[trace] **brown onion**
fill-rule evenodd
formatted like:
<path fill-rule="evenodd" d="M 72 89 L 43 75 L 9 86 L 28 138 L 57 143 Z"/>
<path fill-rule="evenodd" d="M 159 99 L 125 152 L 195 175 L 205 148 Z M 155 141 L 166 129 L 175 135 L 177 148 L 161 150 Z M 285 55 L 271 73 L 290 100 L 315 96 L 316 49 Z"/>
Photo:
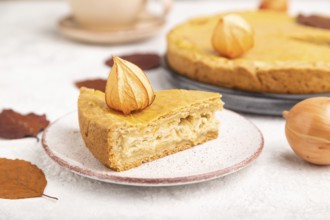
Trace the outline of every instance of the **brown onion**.
<path fill-rule="evenodd" d="M 286 120 L 285 132 L 288 141 L 291 147 L 296 154 L 303 159 L 311 163 L 319 165 L 330 165 L 330 97 L 317 97 L 303 100 L 294 106 L 289 112 L 285 111 L 283 112 L 283 116 Z"/>

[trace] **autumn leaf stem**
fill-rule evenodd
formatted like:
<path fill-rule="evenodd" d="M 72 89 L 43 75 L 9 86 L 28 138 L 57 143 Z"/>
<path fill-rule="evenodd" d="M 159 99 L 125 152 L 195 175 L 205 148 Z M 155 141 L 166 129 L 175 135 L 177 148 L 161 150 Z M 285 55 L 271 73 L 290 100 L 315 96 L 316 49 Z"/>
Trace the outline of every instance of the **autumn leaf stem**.
<path fill-rule="evenodd" d="M 43 196 L 51 199 L 58 200 L 58 198 L 56 197 L 54 197 L 44 194 L 41 195 Z"/>

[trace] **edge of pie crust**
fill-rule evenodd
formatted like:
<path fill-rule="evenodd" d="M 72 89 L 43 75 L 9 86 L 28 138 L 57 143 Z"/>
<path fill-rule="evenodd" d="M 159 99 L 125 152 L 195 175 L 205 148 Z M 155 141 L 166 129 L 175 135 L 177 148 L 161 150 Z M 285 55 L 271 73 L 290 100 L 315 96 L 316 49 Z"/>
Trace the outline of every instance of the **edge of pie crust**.
<path fill-rule="evenodd" d="M 211 50 L 211 40 L 212 29 L 219 17 L 229 13 L 191 19 L 179 25 L 170 31 L 167 36 L 167 52 L 166 56 L 169 66 L 178 73 L 192 79 L 202 82 L 223 87 L 255 92 L 298 94 L 319 93 L 326 93 L 330 92 L 330 31 L 301 25 L 295 22 L 294 18 L 281 13 L 268 11 L 243 11 L 239 12 L 233 12 L 241 15 L 251 24 L 255 31 L 255 47 L 238 59 L 229 59 L 219 56 L 215 51 Z"/>

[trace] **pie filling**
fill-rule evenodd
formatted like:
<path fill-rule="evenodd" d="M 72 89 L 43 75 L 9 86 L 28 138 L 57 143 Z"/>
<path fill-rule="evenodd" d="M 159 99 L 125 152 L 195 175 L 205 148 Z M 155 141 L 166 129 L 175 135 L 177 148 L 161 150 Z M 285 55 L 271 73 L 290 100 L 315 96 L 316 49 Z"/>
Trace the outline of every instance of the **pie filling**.
<path fill-rule="evenodd" d="M 158 152 L 161 152 L 167 149 L 169 150 L 175 147 L 177 143 L 186 142 L 195 145 L 200 143 L 201 136 L 207 135 L 210 132 L 218 132 L 219 123 L 215 116 L 215 111 L 209 111 L 200 113 L 200 112 L 190 114 L 186 113 L 181 113 L 180 116 L 171 117 L 156 125 L 150 125 L 146 127 L 129 131 L 126 133 L 116 135 L 115 146 L 117 146 L 112 149 L 118 152 L 121 158 L 127 160 L 141 158 L 145 157 L 149 155 L 153 155 Z"/>

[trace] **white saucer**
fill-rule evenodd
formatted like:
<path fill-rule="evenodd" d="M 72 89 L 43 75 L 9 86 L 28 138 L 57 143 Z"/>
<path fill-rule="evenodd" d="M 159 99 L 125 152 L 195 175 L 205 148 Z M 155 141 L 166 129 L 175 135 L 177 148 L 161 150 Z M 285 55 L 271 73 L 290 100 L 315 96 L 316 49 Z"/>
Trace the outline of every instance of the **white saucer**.
<path fill-rule="evenodd" d="M 165 23 L 165 16 L 156 16 L 149 14 L 145 14 L 147 15 L 142 16 L 133 24 L 129 26 L 110 29 L 104 30 L 88 29 L 83 27 L 79 25 L 71 15 L 65 17 L 59 20 L 58 24 L 58 28 L 61 33 L 65 36 L 71 39 L 86 43 L 101 44 L 119 44 L 133 42 L 145 39 L 150 37 L 158 33 Z"/>
<path fill-rule="evenodd" d="M 172 186 L 189 184 L 206 181 L 221 177 L 238 171 L 250 165 L 261 153 L 263 146 L 263 136 L 255 125 L 240 115 L 228 110 L 224 110 L 216 115 L 221 121 L 219 137 L 215 139 L 189 149 L 142 165 L 136 168 L 122 172 L 116 172 L 106 167 L 96 160 L 85 146 L 79 131 L 78 117 L 76 111 L 66 115 L 54 122 L 47 128 L 43 134 L 42 143 L 47 154 L 57 163 L 61 166 L 71 171 L 83 176 L 101 181 L 125 185 L 144 186 Z"/>

